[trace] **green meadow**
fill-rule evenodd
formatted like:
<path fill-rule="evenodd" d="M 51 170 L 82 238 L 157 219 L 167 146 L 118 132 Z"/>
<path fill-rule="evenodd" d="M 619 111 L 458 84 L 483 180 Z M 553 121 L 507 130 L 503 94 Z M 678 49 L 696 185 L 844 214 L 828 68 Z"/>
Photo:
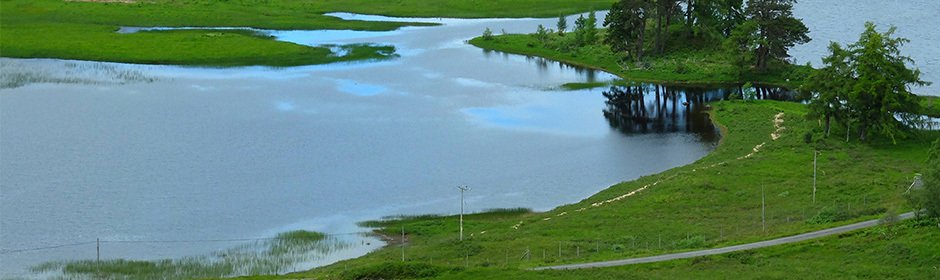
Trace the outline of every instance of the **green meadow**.
<path fill-rule="evenodd" d="M 424 0 L 404 1 L 294 1 L 290 0 L 192 1 L 167 0 L 135 1 L 2 0 L 0 4 L 0 56 L 18 58 L 52 58 L 151 64 L 214 66 L 291 66 L 321 64 L 345 61 L 373 60 L 393 57 L 394 48 L 387 46 L 358 45 L 342 46 L 350 51 L 349 55 L 337 56 L 327 47 L 313 47 L 277 41 L 265 35 L 241 31 L 202 30 L 160 31 L 121 34 L 115 33 L 121 26 L 144 27 L 246 27 L 281 30 L 353 30 L 388 31 L 407 26 L 421 26 L 432 25 L 425 23 L 380 22 L 349 20 L 323 15 L 330 12 L 347 12 L 401 16 L 494 17 L 554 16 L 607 7 L 612 1 L 433 1 Z"/>

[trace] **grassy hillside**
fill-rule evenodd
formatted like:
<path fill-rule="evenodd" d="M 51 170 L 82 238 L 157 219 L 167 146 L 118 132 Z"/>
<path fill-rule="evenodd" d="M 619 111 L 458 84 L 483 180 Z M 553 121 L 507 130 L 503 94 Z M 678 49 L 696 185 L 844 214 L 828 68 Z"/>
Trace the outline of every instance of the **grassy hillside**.
<path fill-rule="evenodd" d="M 407 242 L 404 250 L 409 266 L 401 267 L 401 248 L 397 243 L 366 256 L 311 271 L 280 277 L 269 276 L 255 279 L 302 278 L 355 278 L 365 275 L 429 276 L 503 279 L 552 277 L 617 279 L 633 275 L 655 278 L 711 276 L 721 278 L 716 272 L 725 269 L 751 269 L 751 263 L 733 264 L 741 256 L 701 258 L 690 268 L 687 260 L 628 268 L 566 272 L 530 272 L 519 269 L 539 266 L 643 256 L 744 243 L 821 229 L 882 216 L 888 210 L 907 211 L 902 195 L 913 177 L 923 166 L 929 141 L 938 137 L 938 133 L 923 133 L 894 145 L 884 142 L 863 144 L 843 141 L 838 130 L 829 139 L 822 138 L 816 121 L 806 121 L 804 104 L 768 101 L 745 102 L 717 102 L 711 115 L 724 127 L 725 137 L 716 151 L 693 164 L 616 185 L 578 203 L 562 206 L 544 213 L 509 211 L 468 216 L 465 226 L 469 239 L 457 242 L 457 218 L 434 216 L 375 222 L 370 225 L 385 227 L 384 234 L 395 237 L 404 226 Z M 741 253 L 759 263 L 772 263 L 777 265 L 766 274 L 751 272 L 752 277 L 782 275 L 790 264 L 806 264 L 807 260 L 787 260 L 782 256 L 816 251 L 829 254 L 817 275 L 836 275 L 846 268 L 833 260 L 840 258 L 857 260 L 868 268 L 851 271 L 860 275 L 878 270 L 880 263 L 867 253 L 880 247 L 868 247 L 868 239 L 847 239 L 836 246 L 817 246 L 827 241 L 812 242 L 796 247 L 771 248 L 758 251 L 770 253 Z M 917 253 L 914 261 L 895 261 L 896 276 L 907 277 L 915 274 L 924 262 L 937 260 L 938 256 L 919 246 L 936 240 L 936 232 L 904 228 L 897 230 L 910 238 L 890 242 Z M 812 157 L 814 149 L 820 150 L 817 201 L 812 200 Z M 761 193 L 766 199 L 766 223 L 761 222 Z"/>
<path fill-rule="evenodd" d="M 155 26 L 178 27 L 252 27 L 266 29 L 337 29 L 385 31 L 413 25 L 429 25 L 424 23 L 349 21 L 322 14 L 342 11 L 401 16 L 496 17 L 554 16 L 610 6 L 611 1 L 584 0 L 580 1 L 538 1 L 534 0 L 514 1 L 434 1 L 430 0 L 386 1 L 338 0 L 333 1 L 257 0 L 224 1 L 204 0 L 90 1 L 38 0 L 1 0 L 0 5 L 0 56 L 20 58 L 55 58 L 136 63 L 224 66 L 258 65 L 285 66 L 319 64 L 341 61 L 388 58 L 388 47 L 347 46 L 355 52 L 352 56 L 336 57 L 326 47 L 311 47 L 275 41 L 268 37 L 250 33 L 212 30 L 195 30 L 175 32 L 146 32 L 142 34 L 116 34 L 117 29 L 122 26 L 150 27 Z"/>

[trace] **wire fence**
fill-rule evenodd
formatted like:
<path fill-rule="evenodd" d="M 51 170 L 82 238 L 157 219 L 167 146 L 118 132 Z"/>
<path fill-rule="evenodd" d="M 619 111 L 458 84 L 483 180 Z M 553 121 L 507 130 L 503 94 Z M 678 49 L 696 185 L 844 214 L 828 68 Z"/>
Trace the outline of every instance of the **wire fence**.
<path fill-rule="evenodd" d="M 754 214 L 744 220 L 730 221 L 692 226 L 681 232 L 670 231 L 654 232 L 635 225 L 636 230 L 631 233 L 628 229 L 618 236 L 605 235 L 598 238 L 561 236 L 534 236 L 519 240 L 492 240 L 480 235 L 469 238 L 462 242 L 456 242 L 449 243 L 427 244 L 420 241 L 398 244 L 396 248 L 400 253 L 386 255 L 386 262 L 422 262 L 435 265 L 474 267 L 527 267 L 610 260 L 721 247 L 770 239 L 808 230 L 817 230 L 857 220 L 864 217 L 878 217 L 887 213 L 880 203 L 873 203 L 867 197 L 855 202 L 842 202 L 825 205 L 821 204 L 807 208 L 774 209 L 769 207 L 762 215 L 760 208 L 755 209 Z M 748 258 L 740 253 L 728 256 L 736 258 Z M 580 232 L 586 236 L 592 233 Z M 627 228 L 632 226 L 622 225 Z"/>

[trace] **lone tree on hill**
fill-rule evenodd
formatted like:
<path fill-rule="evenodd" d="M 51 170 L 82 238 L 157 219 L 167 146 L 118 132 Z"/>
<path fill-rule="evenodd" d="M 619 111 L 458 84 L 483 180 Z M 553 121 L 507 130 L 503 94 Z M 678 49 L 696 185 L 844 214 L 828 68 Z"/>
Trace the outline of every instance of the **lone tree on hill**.
<path fill-rule="evenodd" d="M 900 54 L 900 47 L 909 40 L 892 37 L 896 29 L 892 27 L 886 33 L 879 33 L 873 23 L 868 22 L 858 41 L 844 48 L 837 43 L 830 44 L 830 55 L 823 59 L 824 67 L 811 76 L 800 90 L 811 97 L 810 106 L 812 115 L 825 118 L 827 134 L 830 127 L 830 119 L 834 118 L 846 124 L 847 129 L 857 131 L 859 138 L 864 141 L 872 131 L 889 138 L 893 141 L 921 119 L 913 113 L 919 111 L 919 104 L 914 94 L 910 92 L 910 86 L 930 84 L 920 79 L 920 70 L 910 69 L 906 66 L 914 60 Z"/>
<path fill-rule="evenodd" d="M 930 84 L 920 79 L 920 70 L 907 68 L 907 62 L 913 63 L 912 59 L 900 54 L 900 47 L 910 40 L 903 38 L 891 38 L 897 29 L 892 27 L 885 33 L 877 32 L 875 24 L 867 21 L 866 29 L 861 35 L 859 41 L 850 46 L 854 60 L 852 69 L 855 75 L 853 86 L 849 96 L 850 104 L 857 113 L 859 126 L 858 131 L 860 139 L 865 140 L 870 130 L 889 137 L 894 141 L 897 135 L 903 132 L 905 125 L 913 124 L 917 119 L 911 114 L 905 112 L 916 112 L 920 109 L 915 94 L 910 92 L 910 85 L 925 85 Z M 897 121 L 896 116 L 902 116 L 902 122 Z"/>

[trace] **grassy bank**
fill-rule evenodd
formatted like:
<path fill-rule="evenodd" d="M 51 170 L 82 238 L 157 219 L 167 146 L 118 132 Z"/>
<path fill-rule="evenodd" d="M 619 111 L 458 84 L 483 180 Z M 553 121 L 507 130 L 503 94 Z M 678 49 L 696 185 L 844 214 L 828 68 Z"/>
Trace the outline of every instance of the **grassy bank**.
<path fill-rule="evenodd" d="M 687 260 L 629 268 L 564 272 L 529 272 L 520 269 L 538 266 L 644 256 L 745 243 L 816 230 L 879 217 L 889 210 L 906 211 L 902 195 L 913 177 L 923 166 L 929 141 L 940 136 L 937 132 L 918 134 L 895 145 L 883 141 L 863 144 L 841 140 L 841 131 L 836 129 L 830 138 L 822 138 L 818 122 L 805 120 L 806 108 L 802 104 L 768 101 L 714 103 L 713 118 L 726 131 L 722 143 L 714 152 L 692 164 L 615 185 L 578 203 L 561 206 L 545 213 L 505 212 L 471 215 L 465 218 L 466 241 L 457 241 L 457 218 L 432 216 L 375 222 L 369 225 L 385 227 L 380 231 L 387 235 L 399 235 L 403 226 L 406 233 L 405 257 L 410 266 L 400 267 L 402 248 L 396 244 L 363 257 L 282 278 L 314 277 L 348 279 L 377 271 L 428 276 L 439 275 L 472 278 L 485 277 L 503 279 L 551 277 L 562 278 L 625 277 L 631 275 L 659 278 L 658 274 L 675 276 L 722 275 L 705 273 L 696 268 L 705 266 L 713 273 L 727 267 L 735 269 L 752 268 L 753 264 L 732 265 L 733 257 L 705 258 L 690 269 Z M 843 257 L 866 263 L 874 260 L 864 255 L 870 250 L 864 239 L 846 239 L 855 250 L 847 251 L 828 245 L 771 248 L 758 251 L 758 263 L 777 263 L 775 271 L 784 271 L 787 264 L 798 264 L 803 260 L 783 261 L 779 256 L 789 252 L 803 254 L 803 249 L 830 254 L 825 260 Z M 911 249 L 936 237 L 935 233 L 904 229 L 909 238 L 890 242 L 921 253 L 926 249 Z M 896 275 L 903 276 L 918 269 L 924 261 L 937 261 L 937 256 L 918 255 L 916 262 L 899 262 Z M 812 184 L 813 150 L 820 150 L 818 186 L 814 203 Z M 822 268 L 818 275 L 836 275 L 844 267 L 833 262 L 816 266 Z M 766 204 L 766 221 L 762 223 L 761 208 L 762 193 Z M 268 276 L 255 279 L 275 279 L 283 277 Z M 824 241 L 809 244 L 828 244 Z"/>
<path fill-rule="evenodd" d="M 676 46 L 662 55 L 648 57 L 641 63 L 624 62 L 622 54 L 615 53 L 606 45 L 600 42 L 581 47 L 567 47 L 569 38 L 574 35 L 561 36 L 557 34 L 550 34 L 545 40 L 541 41 L 531 34 L 509 34 L 493 36 L 490 40 L 480 37 L 470 40 L 470 44 L 488 50 L 524 55 L 538 56 L 571 64 L 601 70 L 615 74 L 628 81 L 651 82 L 666 84 L 739 84 L 747 81 L 759 84 L 791 87 L 800 83 L 813 69 L 802 66 L 779 63 L 772 64 L 768 72 L 762 73 L 750 72 L 739 75 L 731 61 L 721 50 L 715 47 L 708 48 Z M 592 87 L 597 85 L 569 84 L 570 88 Z"/>
<path fill-rule="evenodd" d="M 273 66 L 286 66 L 320 64 L 344 61 L 389 58 L 388 47 L 345 46 L 353 51 L 351 55 L 336 57 L 326 47 L 312 47 L 275 41 L 265 36 L 235 31 L 201 30 L 150 32 L 131 34 L 117 34 L 116 30 L 122 26 L 154 27 L 252 27 L 264 29 L 327 29 L 387 31 L 405 26 L 430 25 L 426 23 L 383 22 L 344 20 L 323 14 L 340 11 L 401 16 L 496 17 L 552 16 L 585 11 L 594 7 L 607 7 L 612 1 L 585 0 L 581 1 L 486 1 L 482 4 L 477 1 L 449 1 L 443 4 L 432 0 L 388 1 L 337 0 L 331 1 L 254 0 L 246 1 L 179 1 L 175 0 L 129 1 L 125 3 L 104 3 L 91 1 L 35 0 L 0 0 L 0 56 L 19 58 L 54 58 L 135 63 L 222 66 L 264 65 Z M 523 9 L 519 7 L 539 7 Z"/>

